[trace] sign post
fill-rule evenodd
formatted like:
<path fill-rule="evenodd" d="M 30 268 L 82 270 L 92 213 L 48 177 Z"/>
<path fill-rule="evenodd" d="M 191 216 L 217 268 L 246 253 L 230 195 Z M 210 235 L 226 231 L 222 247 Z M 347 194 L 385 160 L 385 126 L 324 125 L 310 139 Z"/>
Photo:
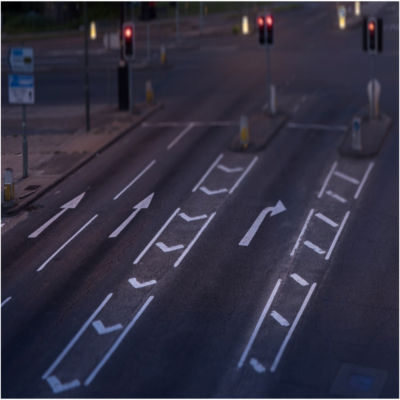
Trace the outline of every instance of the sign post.
<path fill-rule="evenodd" d="M 34 54 L 32 48 L 11 48 L 9 52 L 9 64 L 13 73 L 8 76 L 8 95 L 10 104 L 15 104 L 22 105 L 22 143 L 23 165 L 23 178 L 28 178 L 28 147 L 26 131 L 26 104 L 35 104 L 35 95 L 34 78 L 32 74 L 34 69 Z"/>

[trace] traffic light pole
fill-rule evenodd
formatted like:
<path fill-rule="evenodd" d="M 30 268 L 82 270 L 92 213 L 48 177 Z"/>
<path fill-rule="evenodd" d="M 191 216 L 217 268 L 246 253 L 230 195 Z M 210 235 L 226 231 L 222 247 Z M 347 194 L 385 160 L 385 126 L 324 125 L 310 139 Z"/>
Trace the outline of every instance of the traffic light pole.
<path fill-rule="evenodd" d="M 267 92 L 268 108 L 270 113 L 272 114 L 271 89 L 271 72 L 270 51 L 270 47 L 267 43 L 266 45 L 266 49 L 267 67 Z"/>
<path fill-rule="evenodd" d="M 85 93 L 86 127 L 86 131 L 89 132 L 90 130 L 90 106 L 89 87 L 88 64 L 88 21 L 87 2 L 84 2 L 83 6 L 84 14 L 84 89 Z"/>
<path fill-rule="evenodd" d="M 128 76 L 129 94 L 129 108 L 131 113 L 133 113 L 134 108 L 133 101 L 133 88 L 132 69 L 132 63 L 130 59 L 128 61 Z"/>
<path fill-rule="evenodd" d="M 27 178 L 28 176 L 28 148 L 26 130 L 26 106 L 24 103 L 22 106 L 22 138 L 23 168 L 23 178 Z"/>

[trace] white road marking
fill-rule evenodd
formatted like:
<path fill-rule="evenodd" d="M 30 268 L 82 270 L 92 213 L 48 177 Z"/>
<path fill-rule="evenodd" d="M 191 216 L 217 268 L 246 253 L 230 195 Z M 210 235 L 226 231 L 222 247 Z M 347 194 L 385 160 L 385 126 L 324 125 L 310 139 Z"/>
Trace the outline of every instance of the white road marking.
<path fill-rule="evenodd" d="M 307 286 L 310 284 L 307 281 L 297 274 L 295 273 L 294 273 L 289 276 L 302 286 L 305 287 L 303 286 Z"/>
<path fill-rule="evenodd" d="M 208 195 L 215 195 L 228 192 L 228 189 L 226 188 L 224 188 L 216 190 L 211 190 L 204 186 L 201 186 L 200 189 L 203 192 Z"/>
<path fill-rule="evenodd" d="M 1 223 L 1 228 L 7 224 L 5 223 Z"/>
<path fill-rule="evenodd" d="M 196 121 L 168 122 L 143 122 L 140 127 L 161 127 L 159 128 L 166 127 L 185 127 L 189 124 L 192 124 L 197 127 L 200 126 L 227 126 L 238 125 L 238 121 L 224 121 L 220 120 L 222 121 Z"/>
<path fill-rule="evenodd" d="M 318 124 L 308 124 L 302 123 L 288 122 L 287 127 L 291 129 L 310 129 L 315 130 L 336 131 L 346 131 L 348 130 L 347 126 L 340 125 L 334 126 Z"/>
<path fill-rule="evenodd" d="M 72 381 L 64 384 L 60 382 L 60 380 L 54 375 L 52 376 L 51 376 L 46 379 L 51 388 L 53 392 L 54 393 L 58 393 L 75 388 L 80 386 L 80 382 L 77 378 Z"/>
<path fill-rule="evenodd" d="M 85 191 L 83 193 L 73 199 L 67 203 L 66 203 L 59 208 L 63 209 L 55 215 L 40 227 L 28 236 L 28 238 L 35 238 L 38 236 L 48 227 L 69 209 L 75 209 L 85 195 Z"/>
<path fill-rule="evenodd" d="M 321 198 L 326 188 L 333 173 L 337 165 L 337 162 L 335 161 L 332 166 L 327 176 L 319 193 L 317 197 L 320 198 Z"/>
<path fill-rule="evenodd" d="M 329 259 L 336 244 L 342 231 L 347 220 L 350 214 L 350 211 L 347 211 L 343 220 L 337 232 L 329 250 L 327 254 L 326 255 L 325 260 L 327 260 Z"/>
<path fill-rule="evenodd" d="M 69 243 L 85 229 L 98 217 L 98 214 L 96 214 L 83 226 L 71 237 L 54 253 L 37 269 L 37 273 L 44 269 L 47 264 L 55 257 L 56 257 L 58 253 L 62 251 Z"/>
<path fill-rule="evenodd" d="M 314 215 L 323 221 L 333 227 L 337 227 L 339 225 L 336 222 L 332 221 L 332 220 L 321 213 L 318 213 Z"/>
<path fill-rule="evenodd" d="M 199 182 L 196 184 L 192 190 L 192 192 L 195 192 L 200 186 L 203 182 L 208 176 L 215 167 L 223 157 L 223 153 L 219 154 L 215 161 L 213 162 L 206 172 L 201 178 Z"/>
<path fill-rule="evenodd" d="M 135 260 L 132 264 L 137 264 L 145 254 L 148 250 L 154 243 L 166 228 L 172 220 L 178 213 L 180 210 L 180 208 L 177 208 L 164 224 L 156 234 L 153 238 Z"/>
<path fill-rule="evenodd" d="M 181 139 L 195 126 L 193 123 L 189 123 L 187 127 L 167 146 L 167 150 L 169 150 Z"/>
<path fill-rule="evenodd" d="M 112 346 L 92 372 L 90 374 L 86 380 L 85 379 L 84 385 L 87 386 L 91 383 L 101 369 L 112 355 L 117 348 L 125 337 L 129 332 L 131 328 L 132 328 L 154 298 L 154 296 L 150 296 L 138 312 L 130 322 L 125 329 L 117 339 Z"/>
<path fill-rule="evenodd" d="M 346 203 L 347 201 L 346 199 L 330 190 L 326 191 L 327 192 L 325 193 L 329 196 L 342 203 Z"/>
<path fill-rule="evenodd" d="M 356 179 L 341 172 L 337 171 L 335 171 L 334 174 L 336 176 L 347 181 L 356 185 L 358 185 L 360 183 L 359 180 Z"/>
<path fill-rule="evenodd" d="M 231 168 L 224 166 L 226 165 L 220 164 L 216 167 L 220 170 L 221 170 L 226 173 L 234 173 L 243 171 L 243 168 L 241 167 L 237 167 Z"/>
<path fill-rule="evenodd" d="M 314 209 L 311 209 L 308 215 L 305 223 L 297 240 L 290 254 L 290 256 L 293 256 L 295 252 L 298 247 L 303 236 L 307 227 L 314 212 Z"/>
<path fill-rule="evenodd" d="M 145 282 L 140 282 L 134 277 L 135 278 L 131 278 L 127 281 L 136 289 L 138 289 L 156 284 L 157 282 L 156 280 L 152 280 Z"/>
<path fill-rule="evenodd" d="M 109 293 L 99 306 L 89 318 L 83 325 L 77 333 L 60 354 L 57 358 L 51 365 L 45 373 L 43 374 L 42 379 L 47 379 L 50 375 L 64 358 L 70 350 L 80 338 L 84 332 L 96 317 L 110 299 L 112 297 L 112 293 Z"/>
<path fill-rule="evenodd" d="M 92 322 L 92 325 L 99 335 L 103 335 L 106 334 L 119 330 L 120 330 L 124 327 L 120 324 L 116 324 L 112 326 L 106 327 L 104 325 L 102 321 L 101 320 L 97 320 Z"/>
<path fill-rule="evenodd" d="M 241 182 L 250 171 L 251 169 L 257 161 L 258 160 L 258 156 L 256 156 L 249 165 L 244 172 L 239 178 L 233 187 L 230 189 L 229 194 L 233 193 L 234 190 L 238 187 Z"/>
<path fill-rule="evenodd" d="M 205 214 L 193 217 L 188 216 L 186 213 L 183 212 L 178 215 L 187 222 L 191 222 L 199 220 L 205 219 L 208 217 Z"/>
<path fill-rule="evenodd" d="M 1 303 L 1 307 L 2 307 L 13 298 L 11 296 L 9 297 L 2 301 L 4 302 Z"/>
<path fill-rule="evenodd" d="M 184 248 L 184 245 L 181 244 L 173 246 L 168 246 L 166 245 L 162 242 L 157 242 L 156 245 L 159 248 L 165 253 L 166 253 L 182 249 Z"/>
<path fill-rule="evenodd" d="M 319 247 L 313 243 L 309 241 L 305 241 L 304 244 L 306 246 L 315 252 L 319 254 L 325 254 L 326 251 L 323 250 Z"/>
<path fill-rule="evenodd" d="M 241 368 L 254 342 L 260 328 L 267 314 L 275 296 L 278 289 L 281 283 L 281 279 L 278 279 L 272 292 L 258 320 L 254 330 L 246 347 L 238 363 L 237 368 Z"/>
<path fill-rule="evenodd" d="M 266 369 L 259 361 L 254 358 L 251 358 L 249 362 L 250 364 L 256 372 L 260 373 L 264 373 L 266 370 Z"/>
<path fill-rule="evenodd" d="M 275 372 L 279 364 L 280 360 L 287 345 L 300 319 L 307 305 L 316 286 L 316 283 L 313 283 L 298 313 L 283 342 L 278 352 L 270 369 L 271 373 Z"/>
<path fill-rule="evenodd" d="M 199 231 L 194 238 L 182 253 L 180 257 L 177 260 L 174 265 L 174 267 L 178 267 L 179 265 L 186 255 L 190 250 L 211 221 L 214 217 L 216 214 L 216 212 L 215 212 L 211 214 L 209 218 L 202 227 Z"/>
<path fill-rule="evenodd" d="M 255 220 L 250 228 L 242 239 L 239 243 L 240 246 L 248 246 L 264 220 L 268 213 L 271 213 L 271 216 L 278 214 L 286 210 L 286 209 L 282 202 L 279 200 L 275 206 L 264 208 L 266 209 L 262 210 Z"/>
<path fill-rule="evenodd" d="M 374 166 L 374 162 L 371 162 L 368 166 L 368 167 L 362 179 L 359 187 L 354 197 L 354 199 L 357 199 L 368 177 L 371 171 Z"/>
<path fill-rule="evenodd" d="M 127 190 L 139 179 L 156 163 L 156 161 L 155 159 L 151 161 L 139 174 L 126 186 L 112 199 L 115 200 L 116 200 Z"/>
<path fill-rule="evenodd" d="M 290 325 L 290 323 L 281 315 L 276 311 L 274 309 L 271 314 L 270 314 L 272 318 L 274 318 L 281 326 L 285 326 L 286 327 Z"/>
<path fill-rule="evenodd" d="M 138 213 L 140 210 L 148 208 L 151 202 L 154 195 L 154 193 L 152 193 L 143 200 L 133 207 L 134 210 L 129 217 L 125 220 L 123 222 L 120 226 L 109 235 L 109 238 L 114 238 L 118 236 L 135 217 Z"/>

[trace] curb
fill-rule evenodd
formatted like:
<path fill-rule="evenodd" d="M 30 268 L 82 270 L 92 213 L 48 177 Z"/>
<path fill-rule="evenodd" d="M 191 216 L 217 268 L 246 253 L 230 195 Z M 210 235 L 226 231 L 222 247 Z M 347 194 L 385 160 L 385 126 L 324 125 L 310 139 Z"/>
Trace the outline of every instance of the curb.
<path fill-rule="evenodd" d="M 112 139 L 101 147 L 84 158 L 77 163 L 66 172 L 51 183 L 37 192 L 27 201 L 10 208 L 5 208 L 2 204 L 2 214 L 9 216 L 14 215 L 38 199 L 57 185 L 93 159 L 98 153 L 102 152 L 111 146 L 125 135 L 131 130 L 134 129 L 158 110 L 163 107 L 163 103 L 159 102 L 161 103 L 156 104 L 154 108 L 143 115 L 139 119 L 123 130 Z"/>

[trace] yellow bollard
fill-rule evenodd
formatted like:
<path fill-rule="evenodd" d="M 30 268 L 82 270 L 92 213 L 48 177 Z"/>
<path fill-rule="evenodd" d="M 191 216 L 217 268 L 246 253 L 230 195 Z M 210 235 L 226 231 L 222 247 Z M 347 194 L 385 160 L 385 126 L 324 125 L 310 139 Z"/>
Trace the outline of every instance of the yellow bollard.
<path fill-rule="evenodd" d="M 247 149 L 249 142 L 249 133 L 248 120 L 246 116 L 241 116 L 240 119 L 240 142 L 243 149 Z"/>
<path fill-rule="evenodd" d="M 338 15 L 339 25 L 339 29 L 344 30 L 346 27 L 346 10 L 345 6 L 339 6 L 338 9 Z"/>
<path fill-rule="evenodd" d="M 146 103 L 151 104 L 154 102 L 154 92 L 152 86 L 152 84 L 150 80 L 149 80 L 145 82 L 146 98 Z"/>
<path fill-rule="evenodd" d="M 96 24 L 93 20 L 90 24 L 90 38 L 91 40 L 95 40 L 97 37 Z"/>
<path fill-rule="evenodd" d="M 165 65 L 166 63 L 166 50 L 165 45 L 161 45 L 160 52 L 160 61 L 162 65 Z"/>
<path fill-rule="evenodd" d="M 5 206 L 12 206 L 14 202 L 15 198 L 14 184 L 13 177 L 13 173 L 12 169 L 8 168 L 5 170 L 4 179 L 4 200 Z"/>
<path fill-rule="evenodd" d="M 354 5 L 354 8 L 355 16 L 360 16 L 361 12 L 361 8 L 360 1 L 356 1 Z"/>

